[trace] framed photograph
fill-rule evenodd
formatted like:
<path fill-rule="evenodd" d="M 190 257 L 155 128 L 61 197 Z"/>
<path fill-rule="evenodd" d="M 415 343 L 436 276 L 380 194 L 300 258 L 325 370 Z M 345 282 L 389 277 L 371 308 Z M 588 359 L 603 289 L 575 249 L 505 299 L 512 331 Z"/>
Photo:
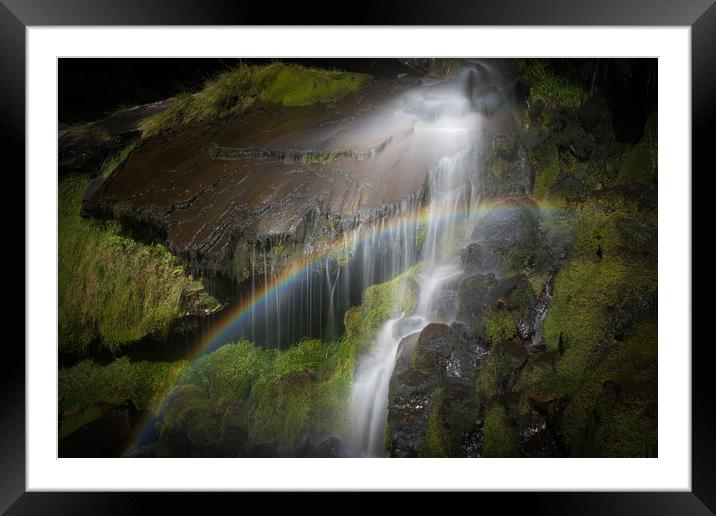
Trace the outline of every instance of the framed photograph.
<path fill-rule="evenodd" d="M 555 512 L 711 513 L 716 505 L 710 425 L 713 409 L 708 350 L 691 345 L 691 168 L 705 166 L 707 130 L 713 118 L 716 9 L 708 0 L 667 4 L 550 2 L 538 11 L 519 0 L 494 6 L 462 4 L 438 14 L 430 7 L 387 11 L 373 21 L 360 14 L 353 25 L 259 26 L 260 20 L 235 8 L 181 1 L 162 14 L 144 4 L 131 10 L 108 2 L 73 2 L 71 6 L 5 1 L 0 9 L 6 154 L 25 172 L 25 350 L 11 349 L 2 391 L 6 430 L 2 439 L 2 508 L 11 514 L 72 512 L 135 511 L 137 501 L 123 491 L 530 491 L 529 496 L 504 502 Z"/>

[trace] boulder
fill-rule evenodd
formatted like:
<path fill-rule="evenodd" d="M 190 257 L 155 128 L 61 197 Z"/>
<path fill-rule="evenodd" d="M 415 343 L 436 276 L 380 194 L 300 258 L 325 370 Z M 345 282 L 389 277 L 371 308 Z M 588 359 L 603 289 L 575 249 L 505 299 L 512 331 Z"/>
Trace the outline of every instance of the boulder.
<path fill-rule="evenodd" d="M 513 135 L 501 135 L 493 138 L 481 155 L 481 162 L 479 188 L 482 195 L 487 198 L 497 198 L 507 196 L 522 196 L 531 194 L 533 184 L 532 173 L 526 150 L 517 137 Z"/>
<path fill-rule="evenodd" d="M 491 291 L 498 284 L 494 274 L 486 274 L 474 273 L 472 274 L 466 274 L 461 277 L 457 293 L 457 302 L 458 306 L 457 321 L 463 323 L 475 333 L 482 320 L 485 304 L 489 300 Z"/>
<path fill-rule="evenodd" d="M 501 275 L 509 271 L 517 271 L 527 267 L 533 267 L 538 264 L 544 253 L 540 232 L 537 206 L 531 198 L 519 197 L 508 199 L 492 206 L 484 217 L 478 222 L 471 236 L 471 242 L 479 244 L 479 248 L 474 248 L 464 253 L 466 261 L 474 256 L 473 266 L 485 271 Z"/>

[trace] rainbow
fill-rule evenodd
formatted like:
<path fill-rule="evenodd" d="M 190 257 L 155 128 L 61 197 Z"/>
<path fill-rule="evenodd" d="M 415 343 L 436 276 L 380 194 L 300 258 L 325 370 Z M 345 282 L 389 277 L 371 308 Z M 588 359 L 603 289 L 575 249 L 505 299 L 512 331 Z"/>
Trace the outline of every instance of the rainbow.
<path fill-rule="evenodd" d="M 251 314 L 255 310 L 262 307 L 276 291 L 296 283 L 307 272 L 312 270 L 333 254 L 344 249 L 347 244 L 346 239 L 338 239 L 311 253 L 296 260 L 250 295 L 231 309 L 220 315 L 216 323 L 196 344 L 189 353 L 188 360 L 192 363 L 206 351 L 222 343 L 229 342 L 232 335 L 236 334 L 238 328 Z M 499 198 L 480 203 L 477 209 L 453 213 L 436 213 L 424 208 L 395 217 L 378 221 L 355 230 L 351 239 L 351 244 L 354 248 L 370 238 L 380 238 L 400 226 L 425 224 L 451 216 L 465 217 L 472 216 L 479 218 L 488 213 L 493 213 L 497 210 L 509 211 L 516 208 L 509 202 L 515 198 Z M 547 200 L 534 200 L 534 204 L 541 213 L 553 212 L 561 208 Z M 179 380 L 172 382 L 158 398 L 162 398 Z M 144 427 L 139 436 L 147 430 Z"/>
<path fill-rule="evenodd" d="M 330 244 L 322 247 L 318 250 L 295 261 L 257 290 L 253 296 L 249 296 L 219 318 L 215 328 L 201 339 L 190 354 L 190 359 L 194 359 L 208 349 L 221 342 L 225 342 L 235 331 L 238 326 L 257 308 L 261 307 L 278 290 L 291 285 L 300 279 L 302 275 L 311 270 L 333 254 L 341 250 L 346 245 L 346 241 L 338 239 Z M 366 226 L 357 230 L 358 234 L 352 238 L 352 245 L 356 246 L 371 238 L 378 238 L 403 225 L 412 225 L 427 224 L 431 219 L 448 217 L 448 214 L 440 214 L 432 213 L 425 207 L 407 216 L 404 215 L 387 220 L 383 219 L 377 232 L 374 225 Z M 462 217 L 473 215 L 481 216 L 496 209 L 509 210 L 513 207 L 499 208 L 500 200 L 492 201 L 487 206 L 484 202 L 479 208 L 470 212 L 464 211 L 457 214 Z M 554 205 L 546 201 L 540 201 L 535 203 L 541 212 L 550 211 L 555 211 Z"/>

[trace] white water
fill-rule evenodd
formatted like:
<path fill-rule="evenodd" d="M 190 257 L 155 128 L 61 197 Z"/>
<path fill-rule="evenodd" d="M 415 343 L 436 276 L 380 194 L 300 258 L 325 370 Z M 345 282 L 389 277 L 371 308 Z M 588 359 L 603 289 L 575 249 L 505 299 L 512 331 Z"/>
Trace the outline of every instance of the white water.
<path fill-rule="evenodd" d="M 403 314 L 386 322 L 380 330 L 369 352 L 361 358 L 355 373 L 350 400 L 351 420 L 353 425 L 350 439 L 357 450 L 366 456 L 384 456 L 384 437 L 390 381 L 400 342 L 407 336 L 420 331 L 431 322 L 452 323 L 454 318 L 454 307 L 447 311 L 451 316 L 439 318 L 435 312 L 435 301 L 442 287 L 461 273 L 457 252 L 470 234 L 472 223 L 470 215 L 474 210 L 477 200 L 475 184 L 477 174 L 475 164 L 470 162 L 470 148 L 457 154 L 443 158 L 429 174 L 429 188 L 428 227 L 420 258 L 423 264 L 420 294 L 415 313 Z M 412 263 L 411 259 L 402 263 Z"/>

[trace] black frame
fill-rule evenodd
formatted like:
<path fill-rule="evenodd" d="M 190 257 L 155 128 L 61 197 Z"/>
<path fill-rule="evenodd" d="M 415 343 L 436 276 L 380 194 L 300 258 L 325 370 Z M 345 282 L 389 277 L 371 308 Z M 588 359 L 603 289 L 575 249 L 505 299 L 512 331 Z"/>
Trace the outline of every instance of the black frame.
<path fill-rule="evenodd" d="M 692 169 L 701 169 L 700 177 L 713 170 L 708 130 L 716 121 L 716 7 L 713 0 L 546 0 L 536 3 L 532 0 L 459 0 L 450 5 L 422 0 L 399 5 L 361 1 L 350 17 L 338 21 L 361 25 L 654 25 L 691 27 L 692 77 Z M 236 2 L 223 4 L 220 0 L 54 0 L 0 0 L 0 127 L 3 132 L 0 147 L 5 162 L 10 161 L 3 169 L 19 182 L 19 191 L 25 192 L 24 176 L 16 172 L 25 168 L 25 27 L 39 25 L 169 25 L 332 24 L 336 21 L 309 10 L 303 3 L 287 4 L 272 10 L 272 6 Z M 688 493 L 538 493 L 503 496 L 498 500 L 501 509 L 523 507 L 533 512 L 600 514 L 608 513 L 691 514 L 709 514 L 716 509 L 716 444 L 710 432 L 714 416 L 712 363 L 709 359 L 711 343 L 705 340 L 692 348 L 692 490 Z M 156 495 L 112 493 L 25 493 L 25 353 L 15 339 L 5 339 L 0 382 L 0 402 L 3 410 L 0 431 L 0 512 L 10 508 L 11 514 L 125 512 L 147 509 L 146 502 L 156 499 Z M 335 507 L 350 507 L 355 511 L 372 509 L 363 496 L 353 495 L 355 502 Z M 494 502 L 497 494 L 480 494 L 469 503 Z M 421 507 L 424 497 L 414 495 L 400 503 Z M 178 498 L 185 511 L 192 507 L 184 495 Z M 24 233 L 11 241 L 17 247 L 26 238 Z M 694 304 L 697 312 L 709 309 L 708 304 Z M 310 497 L 312 509 L 325 504 Z M 284 497 L 272 497 L 272 505 Z M 27 257 L 22 246 L 23 265 Z M 706 265 L 713 265 L 712 257 Z"/>

